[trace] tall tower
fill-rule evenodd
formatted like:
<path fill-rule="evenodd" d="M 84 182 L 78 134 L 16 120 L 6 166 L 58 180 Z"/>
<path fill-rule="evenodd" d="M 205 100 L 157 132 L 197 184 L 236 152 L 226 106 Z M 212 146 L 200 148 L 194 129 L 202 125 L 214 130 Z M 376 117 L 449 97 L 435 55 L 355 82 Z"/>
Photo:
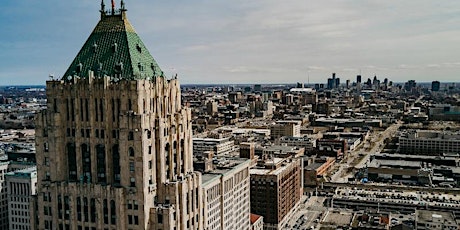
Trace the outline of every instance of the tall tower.
<path fill-rule="evenodd" d="M 36 139 L 38 178 L 37 204 L 38 208 L 38 229 L 202 229 L 201 200 L 201 174 L 193 171 L 191 127 L 191 111 L 187 108 L 182 108 L 179 83 L 177 79 L 167 79 L 127 19 L 126 10 L 122 0 L 120 9 L 116 9 L 112 0 L 112 10 L 106 10 L 103 0 L 101 6 L 101 19 L 61 79 L 47 81 L 47 109 L 40 112 L 36 118 Z"/>

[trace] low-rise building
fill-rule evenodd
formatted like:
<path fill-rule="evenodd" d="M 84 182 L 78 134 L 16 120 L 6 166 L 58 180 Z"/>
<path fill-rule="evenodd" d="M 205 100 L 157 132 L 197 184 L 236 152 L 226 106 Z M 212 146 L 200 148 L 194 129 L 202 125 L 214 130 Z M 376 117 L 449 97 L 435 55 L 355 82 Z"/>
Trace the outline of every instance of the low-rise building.
<path fill-rule="evenodd" d="M 389 230 L 390 228 L 391 213 L 379 212 L 368 212 L 364 213 L 355 213 L 355 214 L 353 218 L 351 226 L 353 230 Z"/>
<path fill-rule="evenodd" d="M 455 219 L 455 216 L 450 212 L 431 211 L 427 210 L 417 210 L 415 214 L 416 218 L 416 229 L 421 230 L 431 230 L 458 229 L 460 225 Z"/>
<path fill-rule="evenodd" d="M 272 140 L 273 139 L 277 139 L 281 137 L 286 136 L 300 137 L 300 133 L 301 121 L 287 120 L 280 120 L 270 126 L 270 131 Z"/>
<path fill-rule="evenodd" d="M 263 216 L 258 215 L 254 214 L 251 213 L 251 230 L 263 230 Z"/>
<path fill-rule="evenodd" d="M 213 151 L 215 155 L 225 155 L 236 150 L 237 150 L 237 146 L 235 146 L 234 141 L 230 140 L 230 138 L 193 138 L 193 151 L 194 155 L 200 155 L 207 151 Z"/>
<path fill-rule="evenodd" d="M 449 132 L 445 131 L 419 130 L 410 130 L 402 134 L 399 139 L 400 152 L 406 154 L 439 155 L 453 153 L 457 154 L 460 153 L 460 133 Z"/>
<path fill-rule="evenodd" d="M 334 164 L 336 160 L 335 158 L 331 157 L 327 157 L 323 158 L 319 158 L 315 159 L 314 160 L 311 164 L 305 166 L 304 169 L 304 187 L 313 186 L 318 186 L 319 184 L 319 179 L 326 175 L 326 174 L 330 168 L 331 169 Z"/>
<path fill-rule="evenodd" d="M 315 139 L 311 138 L 307 136 L 298 137 L 290 136 L 284 136 L 279 139 L 279 143 L 282 145 L 295 146 L 300 147 L 305 149 L 305 152 L 309 152 L 313 150 L 316 146 L 316 144 Z"/>
<path fill-rule="evenodd" d="M 264 229 L 268 230 L 281 229 L 287 222 L 300 202 L 301 197 L 303 193 L 303 180 L 302 175 L 303 161 L 299 158 L 285 158 L 283 159 L 277 158 L 262 167 L 250 169 L 251 191 L 251 213 L 264 216 Z"/>

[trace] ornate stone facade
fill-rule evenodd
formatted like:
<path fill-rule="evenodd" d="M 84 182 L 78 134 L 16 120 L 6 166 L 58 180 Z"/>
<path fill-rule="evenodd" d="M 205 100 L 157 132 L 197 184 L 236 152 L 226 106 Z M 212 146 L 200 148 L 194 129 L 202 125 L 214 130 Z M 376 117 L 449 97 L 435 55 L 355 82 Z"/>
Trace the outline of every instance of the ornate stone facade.
<path fill-rule="evenodd" d="M 37 199 L 39 220 L 37 224 L 37 229 L 202 229 L 202 203 L 201 174 L 193 171 L 191 116 L 190 109 L 182 107 L 179 83 L 177 79 L 166 80 L 156 64 L 142 45 L 132 44 L 132 26 L 126 26 L 128 36 L 117 36 L 114 40 L 123 39 L 111 45 L 97 45 L 110 40 L 110 35 L 96 28 L 90 37 L 93 44 L 87 42 L 84 46 L 64 77 L 60 80 L 47 81 L 47 108 L 36 116 L 36 139 L 38 178 L 38 192 Z M 109 31 L 108 26 L 129 25 L 123 5 L 119 12 L 106 13 L 102 4 L 100 23 Z M 132 64 L 133 60 L 152 61 L 152 69 L 147 71 Z M 101 57 L 108 57 L 112 60 L 103 67 Z M 126 60 L 124 67 L 119 65 L 118 56 Z M 83 74 L 86 65 L 93 69 Z M 127 32 L 117 26 L 117 32 Z M 136 76 L 123 75 L 127 73 L 137 73 Z M 91 51 L 87 46 L 98 47 Z M 104 73 L 114 73 L 110 77 Z M 148 64 L 139 62 L 139 66 Z"/>

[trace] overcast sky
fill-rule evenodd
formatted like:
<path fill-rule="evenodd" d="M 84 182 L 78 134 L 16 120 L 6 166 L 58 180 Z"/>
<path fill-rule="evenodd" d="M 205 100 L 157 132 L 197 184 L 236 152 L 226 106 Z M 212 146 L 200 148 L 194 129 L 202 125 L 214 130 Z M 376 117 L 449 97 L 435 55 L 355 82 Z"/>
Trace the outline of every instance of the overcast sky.
<path fill-rule="evenodd" d="M 330 0 L 324 1 L 302 0 L 234 0 L 230 1 L 216 0 L 125 0 L 129 19 L 167 76 L 177 73 L 181 83 L 271 83 L 324 82 L 335 71 L 340 78 L 355 80 L 357 74 L 361 73 L 365 79 L 376 75 L 382 79 L 386 77 L 396 82 L 414 79 L 419 82 L 436 80 L 445 81 L 460 81 L 460 0 L 415 0 L 393 1 L 369 0 Z M 44 1 L 30 0 L 2 0 L 0 10 L 0 85 L 23 84 L 44 84 L 50 74 L 61 77 L 99 20 L 99 0 L 48 0 Z"/>

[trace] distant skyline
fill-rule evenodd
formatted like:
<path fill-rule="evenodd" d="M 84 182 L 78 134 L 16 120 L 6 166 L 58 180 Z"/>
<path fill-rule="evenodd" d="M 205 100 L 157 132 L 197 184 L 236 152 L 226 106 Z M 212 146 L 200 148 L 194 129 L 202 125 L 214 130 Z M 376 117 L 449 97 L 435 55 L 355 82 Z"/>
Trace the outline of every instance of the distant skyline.
<path fill-rule="evenodd" d="M 433 80 L 444 82 L 460 81 L 460 5 L 460 1 L 409 0 L 403 1 L 343 0 L 319 1 L 291 0 L 217 1 L 213 0 L 169 1 L 125 0 L 129 19 L 168 78 L 177 73 L 182 84 L 265 83 L 325 82 L 334 71 L 344 82 L 348 79 L 355 81 L 357 75 L 361 73 L 363 80 L 377 75 L 379 79 L 387 78 L 395 82 L 402 82 L 413 79 L 419 82 L 429 82 Z M 27 0 L 23 1 L 5 0 L 0 9 L 0 85 L 43 85 L 51 73 L 58 79 L 62 76 L 99 20 L 100 1 L 89 0 L 71 1 L 54 0 L 42 1 Z M 105 4 L 110 8 L 110 0 L 105 0 Z M 120 1 L 116 0 L 117 8 Z"/>

